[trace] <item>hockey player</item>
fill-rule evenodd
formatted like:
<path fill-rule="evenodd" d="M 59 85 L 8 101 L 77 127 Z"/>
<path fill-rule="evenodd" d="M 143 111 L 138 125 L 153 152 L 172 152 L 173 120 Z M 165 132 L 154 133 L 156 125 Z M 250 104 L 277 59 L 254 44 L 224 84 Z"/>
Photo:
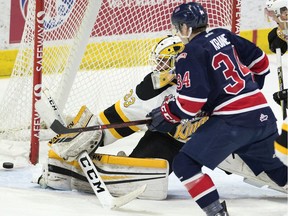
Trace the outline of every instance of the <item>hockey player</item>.
<path fill-rule="evenodd" d="M 273 28 L 269 33 L 268 35 L 269 49 L 274 53 L 276 53 L 276 49 L 279 48 L 281 49 L 281 53 L 282 55 L 287 52 L 288 36 L 288 1 L 286 0 L 268 0 L 266 3 L 265 12 L 268 18 L 270 18 L 277 23 L 277 27 Z M 284 106 L 288 106 L 287 103 L 287 93 L 288 89 L 287 88 L 273 94 L 274 101 L 275 100 L 280 105 L 280 101 L 284 101 Z"/>
<path fill-rule="evenodd" d="M 275 53 L 276 52 L 276 48 L 280 48 L 281 49 L 281 53 L 283 54 L 287 51 L 288 33 L 288 1 L 286 0 L 267 0 L 266 5 L 265 12 L 268 18 L 270 18 L 277 23 L 277 27 L 274 28 L 269 32 L 268 37 L 269 47 L 271 51 Z"/>
<path fill-rule="evenodd" d="M 160 40 L 152 50 L 149 61 L 152 68 L 152 72 L 146 75 L 142 81 L 135 87 L 129 90 L 120 100 L 97 115 L 93 115 L 86 107 L 83 107 L 73 121 L 72 125 L 80 127 L 84 127 L 88 124 L 107 124 L 115 122 L 123 122 L 142 119 L 145 119 L 152 107 L 158 107 L 162 102 L 165 96 L 176 91 L 176 83 L 174 69 L 174 65 L 176 54 L 183 50 L 184 45 L 179 37 L 167 36 Z M 177 154 L 190 133 L 208 118 L 205 118 L 193 124 L 179 125 L 174 131 L 169 134 L 165 134 L 158 132 L 146 131 L 145 133 L 131 153 L 128 158 L 113 156 L 104 156 L 92 152 L 91 156 L 98 167 L 101 166 L 104 170 L 108 165 L 111 172 L 111 164 L 104 161 L 103 158 L 109 158 L 109 161 L 117 159 L 118 167 L 107 180 L 109 182 L 108 187 L 113 194 L 120 195 L 114 191 L 122 187 L 125 192 L 125 183 L 118 187 L 119 184 L 114 183 L 108 179 L 117 179 L 120 183 L 119 174 L 119 166 L 129 163 L 126 172 L 138 163 L 147 164 L 142 167 L 148 166 L 149 173 L 156 171 L 151 169 L 158 164 L 164 164 L 159 170 L 165 174 L 167 167 L 172 173 L 172 163 L 173 157 Z M 83 175 L 79 166 L 73 161 L 76 157 L 67 159 L 74 162 L 68 162 L 64 161 L 51 149 L 48 155 L 48 163 L 44 170 L 39 182 L 43 187 L 49 186 L 55 189 L 68 190 L 74 189 L 82 191 L 92 191 L 88 183 Z M 85 139 L 95 142 L 101 146 L 110 144 L 121 138 L 126 137 L 138 131 L 144 131 L 148 129 L 144 124 L 137 126 L 99 131 L 82 133 L 82 136 L 77 136 L 71 140 L 71 135 L 58 135 L 50 141 L 50 145 L 65 148 L 65 144 L 69 141 L 76 143 L 82 143 L 85 150 Z M 153 187 L 158 190 L 150 193 L 144 192 L 141 198 L 156 199 L 162 199 L 166 197 L 166 192 L 164 188 L 168 184 L 163 181 L 156 184 L 157 179 L 164 179 L 163 176 L 161 178 L 155 173 L 148 177 L 148 173 L 143 177 L 147 184 L 147 179 L 154 180 Z M 126 181 L 132 183 L 137 181 L 132 180 L 133 175 L 127 176 L 126 174 L 126 179 L 121 179 L 123 183 Z M 158 158 L 158 160 L 153 159 L 141 160 L 138 158 Z M 168 165 L 159 159 L 168 160 Z M 143 168 L 138 167 L 139 172 L 144 172 Z M 126 190 L 132 186 L 127 184 Z M 64 153 L 60 151 L 60 157 Z M 118 172 L 118 176 L 114 175 Z M 138 172 L 138 180 L 140 176 Z M 159 190 L 163 187 L 163 191 Z"/>
<path fill-rule="evenodd" d="M 288 36 L 288 0 L 267 0 L 265 11 L 267 16 L 277 23 L 277 27 L 274 28 L 269 32 L 268 37 L 269 47 L 272 52 L 276 53 L 276 48 L 280 48 L 282 55 L 287 52 Z M 288 164 L 287 159 L 288 161 L 287 154 L 288 150 L 287 149 L 288 142 L 287 137 L 288 125 L 288 119 L 286 118 L 282 126 L 282 132 L 280 136 L 276 139 L 275 144 L 275 153 L 280 159 L 283 163 Z M 288 96 L 288 89 L 286 88 L 273 94 L 273 100 L 280 105 L 282 101 L 284 105 L 288 110 L 288 102 L 287 104 Z"/>
<path fill-rule="evenodd" d="M 263 87 L 265 75 L 269 74 L 269 63 L 266 54 L 252 43 L 240 37 L 225 29 L 218 28 L 207 31 L 208 16 L 204 8 L 198 3 L 193 2 L 184 4 L 175 8 L 172 14 L 171 21 L 177 33 L 185 44 L 185 50 L 176 58 L 177 97 L 172 96 L 164 101 L 162 105 L 151 112 L 152 123 L 148 126 L 149 130 L 166 132 L 170 131 L 174 124 L 187 119 L 192 119 L 201 114 L 209 115 L 209 119 L 200 127 L 196 131 L 184 145 L 178 154 L 174 157 L 173 168 L 175 174 L 187 189 L 191 196 L 205 213 L 209 216 L 228 216 L 225 203 L 220 204 L 218 192 L 210 176 L 201 172 L 203 166 L 213 169 L 230 154 L 237 153 L 249 166 L 256 176 L 263 171 L 280 186 L 284 187 L 287 183 L 287 167 L 277 158 L 273 157 L 274 152 L 273 143 L 278 135 L 276 121 L 273 113 L 260 89 Z"/>

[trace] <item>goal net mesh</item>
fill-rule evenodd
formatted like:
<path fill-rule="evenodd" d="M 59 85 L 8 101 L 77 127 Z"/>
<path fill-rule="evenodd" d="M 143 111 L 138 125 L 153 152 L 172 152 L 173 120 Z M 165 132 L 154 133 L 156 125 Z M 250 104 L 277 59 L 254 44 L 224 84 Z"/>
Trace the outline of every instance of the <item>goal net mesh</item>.
<path fill-rule="evenodd" d="M 187 1 L 181 0 L 102 0 L 50 0 L 44 2 L 45 17 L 44 22 L 44 29 L 42 89 L 47 88 L 58 105 L 64 116 L 75 116 L 82 105 L 86 105 L 92 112 L 96 113 L 106 108 L 128 93 L 130 88 L 138 83 L 151 69 L 147 63 L 151 49 L 159 39 L 169 34 L 171 29 L 170 18 L 171 13 L 176 6 Z M 29 130 L 31 123 L 33 67 L 33 60 L 35 17 L 35 0 L 29 0 L 25 26 L 18 54 L 9 83 L 0 105 L 0 139 L 27 140 L 30 136 Z M 198 0 L 207 10 L 209 17 L 209 27 L 220 27 L 231 28 L 232 22 L 232 10 L 233 0 Z"/>

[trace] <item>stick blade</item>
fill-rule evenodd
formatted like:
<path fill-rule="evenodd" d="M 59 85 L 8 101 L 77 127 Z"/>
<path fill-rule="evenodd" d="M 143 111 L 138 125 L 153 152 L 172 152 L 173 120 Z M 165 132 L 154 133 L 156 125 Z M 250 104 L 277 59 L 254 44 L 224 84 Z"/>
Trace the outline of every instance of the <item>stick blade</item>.
<path fill-rule="evenodd" d="M 135 199 L 141 194 L 144 192 L 147 186 L 146 184 L 127 194 L 120 197 L 113 197 L 113 198 L 110 205 L 107 207 L 110 209 L 116 209 L 126 204 Z"/>
<path fill-rule="evenodd" d="M 70 133 L 72 132 L 68 129 L 66 129 L 66 127 L 62 125 L 62 123 L 56 119 L 55 119 L 50 126 L 50 127 L 55 133 L 60 134 Z"/>

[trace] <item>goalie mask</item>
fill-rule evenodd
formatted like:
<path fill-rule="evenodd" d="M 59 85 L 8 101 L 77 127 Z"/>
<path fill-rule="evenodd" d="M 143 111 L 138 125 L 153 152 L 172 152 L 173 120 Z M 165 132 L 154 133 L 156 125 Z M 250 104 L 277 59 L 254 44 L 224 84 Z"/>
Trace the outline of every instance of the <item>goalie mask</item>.
<path fill-rule="evenodd" d="M 184 48 L 184 45 L 181 40 L 178 36 L 167 36 L 158 42 L 156 46 L 153 48 L 149 59 L 149 63 L 152 67 L 153 72 L 151 76 L 152 76 L 152 81 L 154 89 L 158 89 L 163 87 L 170 83 L 175 77 L 175 59 L 177 54 L 181 52 Z"/>

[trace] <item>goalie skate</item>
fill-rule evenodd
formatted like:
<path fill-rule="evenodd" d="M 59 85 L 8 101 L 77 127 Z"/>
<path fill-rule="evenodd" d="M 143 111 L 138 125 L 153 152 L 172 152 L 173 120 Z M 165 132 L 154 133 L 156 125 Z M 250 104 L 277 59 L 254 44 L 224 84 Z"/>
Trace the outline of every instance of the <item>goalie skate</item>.
<path fill-rule="evenodd" d="M 218 165 L 218 169 L 219 168 L 227 172 L 228 172 L 244 177 L 243 181 L 254 186 L 261 188 L 265 186 L 269 188 L 280 192 L 287 193 L 287 186 L 281 187 L 279 186 L 274 182 L 263 172 L 256 176 L 252 171 L 244 162 L 239 156 L 235 154 L 234 157 L 231 155 L 224 160 L 223 162 Z"/>
<path fill-rule="evenodd" d="M 96 131 L 91 131 L 83 133 L 79 133 L 61 134 L 58 135 L 50 141 L 51 148 L 62 158 L 67 161 L 75 161 L 78 156 L 81 152 L 86 151 L 89 153 L 94 152 L 100 144 L 102 140 L 102 130 L 94 130 Z M 79 112 L 72 122 L 68 127 L 86 127 L 92 125 L 98 124 L 97 117 L 90 112 L 86 106 L 82 106 Z"/>

